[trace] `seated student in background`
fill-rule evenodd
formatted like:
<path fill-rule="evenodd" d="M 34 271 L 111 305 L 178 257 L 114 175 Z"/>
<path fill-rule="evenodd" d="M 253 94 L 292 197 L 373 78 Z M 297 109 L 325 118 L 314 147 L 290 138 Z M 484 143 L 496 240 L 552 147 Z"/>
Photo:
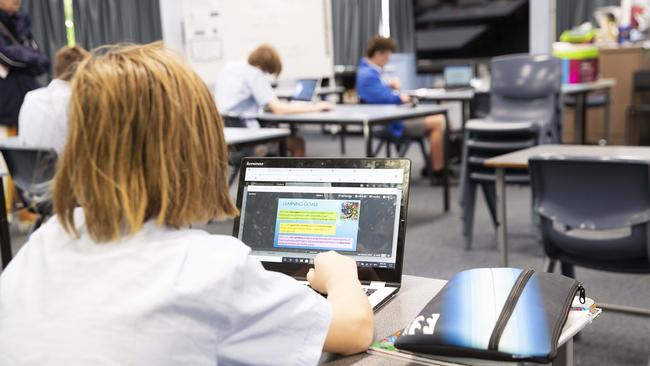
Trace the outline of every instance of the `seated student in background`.
<path fill-rule="evenodd" d="M 261 45 L 250 54 L 247 60 L 242 60 L 226 64 L 218 77 L 214 94 L 219 110 L 224 114 L 232 114 L 244 117 L 254 115 L 262 109 L 266 109 L 275 114 L 283 114 L 324 111 L 333 108 L 329 102 L 319 102 L 310 104 L 282 102 L 278 99 L 272 87 L 270 79 L 271 75 L 278 76 L 282 69 L 282 63 L 278 53 L 271 45 Z M 288 143 L 288 148 L 293 156 L 304 156 L 304 140 L 295 138 L 291 138 Z M 246 121 L 248 127 L 259 127 L 259 123 L 251 118 Z"/>
<path fill-rule="evenodd" d="M 143 46 L 125 46 L 108 49 L 81 64 L 72 83 L 69 139 L 60 159 L 53 187 L 54 216 L 35 232 L 0 276 L 0 365 L 228 365 L 232 364 L 316 365 L 322 350 L 349 354 L 365 350 L 372 340 L 373 313 L 358 279 L 355 261 L 333 252 L 319 254 L 307 277 L 313 288 L 327 294 L 327 299 L 284 274 L 266 271 L 244 243 L 231 236 L 211 235 L 190 225 L 239 214 L 228 193 L 226 151 L 221 119 L 209 90 L 195 72 L 157 43 Z"/>
<path fill-rule="evenodd" d="M 68 127 L 68 114 L 70 95 L 70 81 L 74 75 L 79 64 L 90 55 L 83 47 L 75 46 L 71 47 L 65 46 L 56 53 L 54 63 L 54 78 L 47 87 L 40 88 L 27 93 L 21 108 L 19 116 L 19 139 L 22 145 L 31 147 L 52 148 L 59 154 L 63 151 L 67 137 Z"/>
<path fill-rule="evenodd" d="M 401 104 L 410 102 L 411 98 L 407 95 L 399 92 L 400 87 L 398 79 L 385 80 L 382 75 L 384 66 L 388 64 L 390 57 L 397 47 L 392 39 L 379 36 L 374 36 L 369 42 L 365 53 L 365 57 L 360 60 L 356 76 L 356 89 L 358 97 L 363 103 L 372 104 Z M 390 133 L 397 137 L 405 136 L 421 136 L 428 133 L 433 174 L 439 182 L 442 177 L 442 171 L 444 167 L 444 161 L 443 157 L 444 149 L 443 135 L 444 131 L 444 116 L 437 115 L 418 120 L 406 122 L 398 121 L 389 126 Z"/>

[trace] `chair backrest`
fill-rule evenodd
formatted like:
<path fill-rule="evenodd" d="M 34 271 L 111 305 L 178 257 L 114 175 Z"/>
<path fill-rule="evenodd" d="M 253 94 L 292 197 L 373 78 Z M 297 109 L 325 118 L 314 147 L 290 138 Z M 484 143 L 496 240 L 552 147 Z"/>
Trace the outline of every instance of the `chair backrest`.
<path fill-rule="evenodd" d="M 639 70 L 634 73 L 633 80 L 633 103 L 638 104 L 650 104 L 650 70 Z"/>
<path fill-rule="evenodd" d="M 518 54 L 497 57 L 493 58 L 491 64 L 491 95 L 490 100 L 492 117 L 499 120 L 547 120 L 557 114 L 559 107 L 559 96 L 561 88 L 561 64 L 559 59 L 554 58 L 550 55 L 538 55 Z"/>
<path fill-rule="evenodd" d="M 244 119 L 237 115 L 233 114 L 222 114 L 222 118 L 224 122 L 224 126 L 227 127 L 232 127 L 243 128 L 247 127 L 246 121 Z"/>
<path fill-rule="evenodd" d="M 49 183 L 53 179 L 56 169 L 57 155 L 55 151 L 50 149 L 42 149 L 3 145 L 2 144 L 0 149 L 14 183 L 19 190 L 31 196 L 39 196 L 49 192 Z"/>
<path fill-rule="evenodd" d="M 534 157 L 529 160 L 532 190 L 535 198 L 534 207 L 535 211 L 555 222 L 575 228 L 593 230 L 605 230 L 629 227 L 650 222 L 650 162 L 624 159 L 602 159 L 582 157 L 547 156 L 545 157 Z"/>

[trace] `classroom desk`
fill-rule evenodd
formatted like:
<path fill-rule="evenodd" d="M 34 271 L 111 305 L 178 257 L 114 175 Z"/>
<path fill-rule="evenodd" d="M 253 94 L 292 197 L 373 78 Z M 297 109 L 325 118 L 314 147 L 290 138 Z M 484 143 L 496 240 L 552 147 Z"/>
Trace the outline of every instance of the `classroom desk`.
<path fill-rule="evenodd" d="M 365 105 L 335 105 L 332 111 L 277 115 L 266 111 L 254 117 L 262 124 L 270 124 L 287 123 L 291 125 L 292 133 L 295 133 L 295 126 L 300 124 L 315 125 L 333 124 L 343 126 L 355 124 L 362 126 L 366 156 L 371 158 L 373 154 L 372 141 L 372 127 L 376 125 L 386 125 L 398 120 L 406 120 L 405 124 L 410 119 L 420 118 L 425 116 L 443 114 L 448 125 L 447 107 L 435 105 L 419 105 L 415 107 L 404 105 Z M 443 181 L 444 211 L 449 211 L 449 180 L 448 173 L 449 161 L 448 157 L 449 129 L 446 125 L 444 141 L 444 176 Z"/>
<path fill-rule="evenodd" d="M 470 88 L 456 89 L 435 88 L 431 89 L 423 88 L 422 89 L 410 90 L 404 91 L 408 95 L 420 99 L 418 100 L 438 103 L 447 101 L 448 102 L 460 102 L 462 105 L 461 127 L 464 132 L 465 123 L 470 119 L 470 102 L 474 99 L 475 93 L 474 89 Z"/>
<path fill-rule="evenodd" d="M 340 103 L 344 102 L 343 101 L 343 95 L 346 89 L 342 86 L 330 86 L 326 87 L 319 87 L 316 91 L 316 95 L 322 99 L 330 95 L 338 95 Z M 275 93 L 278 99 L 286 99 L 290 100 L 293 98 L 295 90 L 292 88 L 285 88 L 281 88 L 275 89 Z"/>
<path fill-rule="evenodd" d="M 226 127 L 224 129 L 224 137 L 227 145 L 233 147 L 238 147 L 251 146 L 265 143 L 278 142 L 280 149 L 280 156 L 286 156 L 286 139 L 290 134 L 290 130 L 286 128 L 248 128 Z"/>
<path fill-rule="evenodd" d="M 575 113 L 574 122 L 575 120 L 574 135 L 574 144 L 584 144 L 586 140 L 586 114 L 587 110 L 586 105 L 588 94 L 592 92 L 601 90 L 606 92 L 608 103 L 610 103 L 609 98 L 610 89 L 616 85 L 616 79 L 601 78 L 594 82 L 573 84 L 562 84 L 562 95 L 572 95 L 576 97 Z M 605 140 L 610 140 L 610 127 L 608 122 L 605 128 Z"/>
<path fill-rule="evenodd" d="M 8 175 L 8 173 L 5 169 L 0 172 L 0 256 L 2 259 L 2 269 L 6 268 L 12 258 L 11 238 L 9 232 L 9 225 L 7 217 L 6 205 L 5 196 L 4 183 L 2 178 Z"/>
<path fill-rule="evenodd" d="M 566 145 L 540 145 L 491 158 L 485 161 L 484 166 L 495 169 L 496 179 L 496 194 L 495 199 L 497 218 L 497 246 L 499 254 L 499 265 L 506 267 L 508 265 L 507 250 L 508 245 L 507 240 L 507 229 L 505 175 L 505 169 L 528 169 L 528 161 L 531 156 L 555 155 L 578 156 L 643 160 L 650 160 L 650 147 L 604 146 Z"/>
<path fill-rule="evenodd" d="M 406 275 L 402 279 L 402 286 L 396 297 L 375 314 L 375 326 L 374 339 L 379 339 L 407 326 L 425 305 L 431 299 L 442 289 L 447 281 Z M 573 337 L 591 322 L 592 317 L 585 312 L 572 312 L 569 317 L 558 342 L 561 346 L 558 350 L 558 356 L 552 365 L 572 365 L 573 357 Z M 321 360 L 321 364 L 331 366 L 366 365 L 411 365 L 406 361 L 392 359 L 373 354 L 364 353 L 348 357 L 329 354 L 324 354 Z M 471 359 L 453 359 L 440 357 L 445 361 L 444 366 L 457 365 L 459 361 L 464 365 L 475 365 L 516 364 L 514 363 L 488 361 Z"/>

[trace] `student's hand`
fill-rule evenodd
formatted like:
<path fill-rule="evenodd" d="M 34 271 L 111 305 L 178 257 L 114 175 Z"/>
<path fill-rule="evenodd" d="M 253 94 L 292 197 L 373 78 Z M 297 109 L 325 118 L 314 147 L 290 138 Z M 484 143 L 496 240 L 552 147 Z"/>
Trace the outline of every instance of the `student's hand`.
<path fill-rule="evenodd" d="M 410 103 L 411 101 L 411 97 L 409 95 L 405 94 L 400 94 L 400 98 L 403 104 Z"/>
<path fill-rule="evenodd" d="M 314 268 L 310 269 L 307 275 L 307 279 L 313 289 L 321 293 L 328 294 L 334 286 L 343 286 L 353 284 L 359 285 L 356 262 L 352 259 L 339 254 L 333 251 L 318 253 L 314 260 Z"/>
<path fill-rule="evenodd" d="M 389 85 L 392 89 L 397 90 L 401 89 L 401 85 L 399 79 L 397 78 L 393 78 L 389 81 Z"/>
<path fill-rule="evenodd" d="M 332 110 L 334 106 L 332 103 L 325 101 L 321 101 L 314 104 L 314 111 L 318 112 L 323 111 L 328 111 Z"/>

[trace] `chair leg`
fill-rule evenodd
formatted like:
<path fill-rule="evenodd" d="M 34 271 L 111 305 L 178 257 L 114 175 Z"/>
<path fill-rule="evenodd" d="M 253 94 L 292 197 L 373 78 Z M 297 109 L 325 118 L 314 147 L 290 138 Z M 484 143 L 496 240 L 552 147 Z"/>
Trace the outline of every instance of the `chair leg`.
<path fill-rule="evenodd" d="M 553 273 L 557 262 L 555 259 L 551 259 L 550 257 L 546 257 L 544 260 L 544 265 L 543 263 L 544 271 L 549 273 Z"/>
<path fill-rule="evenodd" d="M 432 164 L 431 159 L 426 147 L 425 140 L 426 139 L 422 138 L 417 140 L 419 146 L 425 162 L 427 171 L 428 170 L 432 170 Z"/>
<path fill-rule="evenodd" d="M 373 157 L 375 157 L 379 155 L 379 153 L 383 147 L 384 144 L 389 142 L 385 141 L 387 140 L 381 139 L 380 139 L 379 143 L 376 148 L 373 152 Z"/>
<path fill-rule="evenodd" d="M 496 213 L 496 191 L 495 184 L 491 183 L 481 183 L 481 185 L 488 208 L 494 227 L 496 228 L 497 224 Z"/>
<path fill-rule="evenodd" d="M 232 171 L 228 181 L 228 185 L 231 186 L 232 186 L 239 173 L 239 169 L 237 167 L 233 166 L 233 171 Z"/>
<path fill-rule="evenodd" d="M 465 250 L 471 250 L 473 238 L 473 228 L 475 212 L 476 192 L 476 183 L 469 181 L 465 183 L 467 186 L 463 193 L 463 198 L 461 204 L 462 233 L 465 240 Z"/>
<path fill-rule="evenodd" d="M 391 157 L 391 143 L 388 139 L 386 142 L 386 157 L 389 158 Z"/>
<path fill-rule="evenodd" d="M 561 267 L 561 274 L 568 277 L 573 278 L 575 278 L 575 270 L 574 265 L 566 262 L 562 262 L 560 263 Z"/>

